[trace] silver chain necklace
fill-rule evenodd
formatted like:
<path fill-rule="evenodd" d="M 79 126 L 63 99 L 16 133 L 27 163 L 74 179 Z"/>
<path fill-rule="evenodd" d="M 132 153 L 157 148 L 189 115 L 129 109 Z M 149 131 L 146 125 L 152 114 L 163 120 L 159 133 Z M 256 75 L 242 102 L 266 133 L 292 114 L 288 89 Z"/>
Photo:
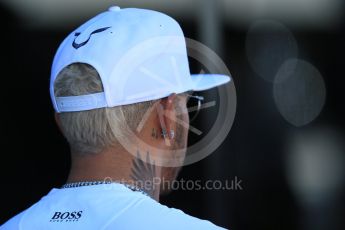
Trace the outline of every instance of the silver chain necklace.
<path fill-rule="evenodd" d="M 113 183 L 125 185 L 124 186 L 131 190 L 135 192 L 140 192 L 145 195 L 149 197 L 150 197 L 144 190 L 133 185 L 127 184 L 122 182 L 106 181 L 82 181 L 84 182 L 79 182 L 67 183 L 62 186 L 61 189 L 72 188 L 87 186 L 90 186 L 104 184 L 113 184 Z"/>

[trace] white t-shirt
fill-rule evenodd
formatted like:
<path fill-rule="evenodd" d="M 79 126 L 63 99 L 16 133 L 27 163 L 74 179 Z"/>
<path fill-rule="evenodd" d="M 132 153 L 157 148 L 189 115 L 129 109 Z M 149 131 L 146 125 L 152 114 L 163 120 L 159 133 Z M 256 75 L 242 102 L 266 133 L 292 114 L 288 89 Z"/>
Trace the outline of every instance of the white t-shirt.
<path fill-rule="evenodd" d="M 118 229 L 122 230 L 149 229 L 167 229 L 171 230 L 184 229 L 210 230 L 217 229 L 224 229 L 215 225 L 208 221 L 199 219 L 188 215 L 178 209 L 170 208 L 161 204 L 140 192 L 133 191 L 121 184 L 104 184 L 71 188 L 57 189 L 53 189 L 37 203 L 8 221 L 0 227 L 1 230 L 26 230 L 75 229 Z"/>

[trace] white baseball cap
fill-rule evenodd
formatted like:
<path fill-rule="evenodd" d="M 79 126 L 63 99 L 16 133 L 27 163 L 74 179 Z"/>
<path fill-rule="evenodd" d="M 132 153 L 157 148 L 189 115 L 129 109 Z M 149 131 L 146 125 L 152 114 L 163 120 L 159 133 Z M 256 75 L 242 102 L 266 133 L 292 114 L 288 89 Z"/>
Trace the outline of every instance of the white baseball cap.
<path fill-rule="evenodd" d="M 173 93 L 177 94 L 189 91 L 203 91 L 226 83 L 231 80 L 230 76 L 215 74 L 190 74 L 185 38 L 182 29 L 174 19 L 162 13 L 150 10 L 133 8 L 120 9 L 117 5 L 89 20 L 74 31 L 62 42 L 54 58 L 51 74 L 50 92 L 55 112 L 68 112 L 89 110 L 106 107 L 111 107 L 130 104 L 164 98 Z M 83 63 L 91 65 L 98 71 L 103 85 L 104 92 L 78 96 L 54 97 L 54 82 L 57 76 L 62 69 L 73 63 Z"/>

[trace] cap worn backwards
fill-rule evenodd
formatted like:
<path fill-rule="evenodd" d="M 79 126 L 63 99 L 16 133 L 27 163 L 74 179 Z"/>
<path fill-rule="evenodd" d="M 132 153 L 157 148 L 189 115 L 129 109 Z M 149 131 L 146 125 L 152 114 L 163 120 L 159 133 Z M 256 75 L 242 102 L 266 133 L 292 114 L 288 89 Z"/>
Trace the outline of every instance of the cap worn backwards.
<path fill-rule="evenodd" d="M 98 15 L 88 21 L 67 36 L 58 49 L 53 62 L 51 74 L 50 91 L 53 104 L 56 112 L 65 112 L 82 111 L 106 107 L 111 107 L 153 100 L 163 98 L 173 93 L 180 93 L 192 90 L 197 91 L 209 89 L 226 83 L 230 81 L 230 76 L 215 74 L 190 75 L 185 39 L 181 27 L 174 19 L 162 13 L 150 10 L 133 8 L 121 9 L 117 6 L 112 6 L 109 10 Z M 78 96 L 54 97 L 54 82 L 57 76 L 62 69 L 73 63 L 83 63 L 91 65 L 98 71 L 104 88 L 104 92 Z"/>

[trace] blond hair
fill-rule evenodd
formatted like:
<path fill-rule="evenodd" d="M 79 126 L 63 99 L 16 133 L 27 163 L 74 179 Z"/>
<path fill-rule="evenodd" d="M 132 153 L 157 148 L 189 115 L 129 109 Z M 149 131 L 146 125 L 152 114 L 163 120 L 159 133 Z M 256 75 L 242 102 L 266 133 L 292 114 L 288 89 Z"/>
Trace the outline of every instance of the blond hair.
<path fill-rule="evenodd" d="M 82 154 L 93 153 L 97 153 L 108 147 L 119 144 L 119 138 L 128 138 L 128 127 L 132 131 L 136 129 L 148 109 L 153 105 L 155 101 L 149 101 L 129 105 L 119 106 L 108 108 L 103 108 L 86 111 L 74 112 L 64 112 L 59 114 L 60 124 L 63 134 L 69 143 L 72 152 Z M 103 92 L 103 86 L 98 72 L 90 65 L 82 63 L 74 63 L 64 68 L 57 77 L 54 83 L 54 92 L 56 97 L 69 96 L 76 96 L 94 93 Z"/>

